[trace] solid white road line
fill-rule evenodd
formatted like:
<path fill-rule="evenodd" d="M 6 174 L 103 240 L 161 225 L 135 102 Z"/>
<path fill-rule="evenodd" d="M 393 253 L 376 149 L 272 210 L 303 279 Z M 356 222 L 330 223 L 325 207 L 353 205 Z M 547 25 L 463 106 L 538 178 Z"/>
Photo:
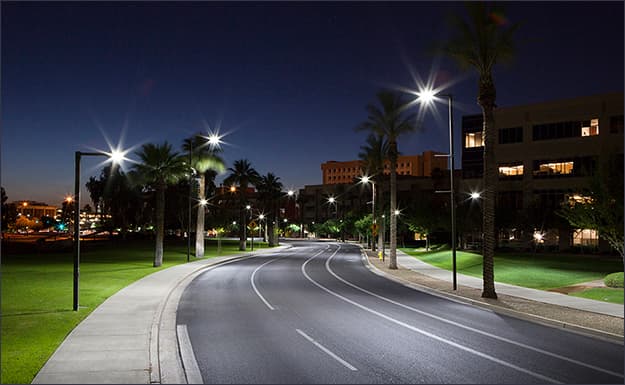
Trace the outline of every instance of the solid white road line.
<path fill-rule="evenodd" d="M 455 322 L 415 308 L 398 302 L 377 294 L 356 285 L 344 279 L 336 274 L 330 267 L 330 261 L 334 258 L 335 254 L 325 262 L 326 270 L 337 279 L 347 285 L 377 298 L 414 312 L 437 320 L 449 324 L 505 342 L 524 348 L 566 361 L 595 370 L 621 378 L 625 378 L 622 374 L 589 364 L 535 347 L 503 337 L 492 334 L 478 329 Z"/>
<path fill-rule="evenodd" d="M 356 368 L 344 360 L 328 349 L 322 345 L 306 334 L 306 333 L 299 329 L 296 329 L 297 332 L 324 352 L 349 369 L 353 371 L 357 371 L 357 368 Z"/>
<path fill-rule="evenodd" d="M 188 384 L 204 384 L 192 347 L 186 325 L 177 325 L 177 333 L 180 352 L 182 362 L 186 378 Z"/>
<path fill-rule="evenodd" d="M 270 310 L 275 310 L 275 309 L 265 298 L 260 292 L 255 284 L 254 279 L 256 274 L 262 267 L 279 259 L 284 257 L 286 256 L 282 256 L 277 258 L 276 258 L 266 262 L 263 264 L 257 267 L 253 272 L 250 278 L 250 281 L 253 289 L 257 295 L 265 304 Z M 322 250 L 316 254 L 311 258 L 313 258 L 322 253 L 329 248 L 329 244 L 324 250 Z"/>
<path fill-rule="evenodd" d="M 312 283 L 321 289 L 334 296 L 363 310 L 401 326 L 410 330 L 444 343 L 478 356 L 502 365 L 527 374 L 533 377 L 549 382 L 559 384 L 561 382 L 547 376 L 542 375 L 489 355 L 446 339 L 393 318 L 363 305 L 347 298 L 327 288 L 311 278 L 306 271 L 306 265 L 317 256 L 313 256 L 302 265 L 301 270 L 305 277 Z M 338 249 L 334 252 L 330 258 L 334 257 L 341 247 L 339 245 Z"/>
<path fill-rule="evenodd" d="M 252 284 L 253 289 L 257 295 L 265 304 L 270 310 L 275 310 L 275 309 L 264 297 L 259 291 L 256 286 L 254 282 L 254 278 L 257 271 L 261 269 L 262 267 L 279 259 L 280 258 L 275 258 L 257 267 L 253 272 L 250 278 L 251 286 Z"/>

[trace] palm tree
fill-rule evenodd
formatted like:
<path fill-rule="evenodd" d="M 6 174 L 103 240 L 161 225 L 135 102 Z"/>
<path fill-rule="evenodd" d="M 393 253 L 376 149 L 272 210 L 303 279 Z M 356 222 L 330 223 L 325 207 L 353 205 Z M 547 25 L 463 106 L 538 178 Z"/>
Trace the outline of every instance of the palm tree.
<path fill-rule="evenodd" d="M 274 226 L 278 219 L 278 207 L 280 200 L 283 196 L 282 191 L 283 185 L 279 180 L 280 178 L 275 176 L 272 172 L 266 175 L 261 177 L 257 183 L 257 187 L 260 199 L 264 207 L 268 214 L 267 222 L 269 235 L 269 246 L 271 247 L 276 246 Z"/>
<path fill-rule="evenodd" d="M 377 180 L 373 183 L 378 183 L 378 190 L 376 196 L 376 201 L 377 212 L 382 212 L 382 195 L 381 184 L 380 182 L 383 176 L 384 167 L 384 163 L 387 158 L 388 150 L 389 148 L 388 143 L 382 135 L 370 134 L 367 138 L 366 145 L 361 146 L 361 151 L 358 155 L 360 159 L 364 161 L 365 168 L 368 175 L 377 177 Z M 383 234 L 380 230 L 378 233 L 378 244 L 380 249 L 382 248 Z M 372 243 L 372 250 L 375 251 L 376 249 L 374 240 Z M 376 219 L 379 215 L 372 219 L 378 223 Z"/>
<path fill-rule="evenodd" d="M 415 131 L 417 127 L 413 123 L 415 119 L 414 115 L 405 113 L 407 106 L 399 93 L 386 90 L 382 90 L 377 93 L 377 98 L 381 108 L 373 104 L 367 105 L 368 119 L 355 128 L 358 131 L 368 131 L 384 138 L 388 143 L 388 152 L 390 175 L 390 246 L 389 269 L 397 269 L 396 251 L 397 219 L 394 214 L 396 207 L 396 174 L 398 151 L 397 141 L 400 136 Z"/>
<path fill-rule="evenodd" d="M 187 170 L 183 159 L 175 152 L 173 152 L 172 147 L 168 142 L 158 145 L 149 143 L 142 146 L 141 150 L 136 153 L 142 162 L 132 166 L 136 177 L 156 192 L 156 241 L 154 261 L 153 266 L 158 267 L 162 265 L 163 257 L 164 224 L 165 202 L 165 190 L 168 184 L 174 183 L 183 176 Z"/>
<path fill-rule="evenodd" d="M 519 24 L 507 26 L 502 21 L 502 7 L 476 2 L 467 5 L 468 20 L 459 15 L 452 15 L 451 21 L 453 34 L 451 38 L 442 45 L 442 52 L 456 61 L 462 69 L 474 68 L 479 77 L 477 102 L 482 110 L 483 119 L 484 161 L 483 192 L 484 201 L 483 224 L 484 237 L 483 248 L 483 290 L 482 297 L 489 298 L 497 298 L 494 285 L 495 215 L 496 188 L 498 173 L 494 151 L 497 130 L 493 114 L 496 97 L 496 90 L 492 74 L 494 65 L 498 62 L 511 59 L 514 52 L 513 36 Z"/>
<path fill-rule="evenodd" d="M 182 148 L 187 154 L 191 154 L 191 167 L 196 171 L 199 176 L 199 182 L 197 198 L 197 202 L 203 202 L 206 198 L 206 185 L 210 180 L 211 184 L 218 172 L 222 172 L 225 168 L 223 160 L 216 154 L 220 151 L 218 147 L 210 146 L 203 136 L 197 134 L 184 140 Z M 203 204 L 197 204 L 197 210 L 196 231 L 195 254 L 196 258 L 202 258 L 204 255 L 204 234 L 205 230 L 204 226 L 205 212 L 205 208 Z"/>
<path fill-rule="evenodd" d="M 238 184 L 239 188 L 239 231 L 240 243 L 239 250 L 244 251 L 246 248 L 246 242 L 244 229 L 247 224 L 245 212 L 244 208 L 246 204 L 246 194 L 249 184 L 256 184 L 260 177 L 257 171 L 253 168 L 247 159 L 234 161 L 233 167 L 228 168 L 230 174 L 224 181 L 225 184 L 230 185 Z"/>

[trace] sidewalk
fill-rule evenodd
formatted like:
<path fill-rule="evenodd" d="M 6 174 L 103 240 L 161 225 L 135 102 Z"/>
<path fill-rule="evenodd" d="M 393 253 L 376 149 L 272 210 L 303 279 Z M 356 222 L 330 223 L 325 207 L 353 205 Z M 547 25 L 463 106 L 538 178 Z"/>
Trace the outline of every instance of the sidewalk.
<path fill-rule="evenodd" d="M 495 311 L 555 326 L 576 330 L 580 332 L 622 341 L 624 325 L 624 309 L 623 305 L 581 298 L 559 293 L 520 287 L 502 283 L 495 283 L 495 288 L 498 296 L 497 300 L 481 298 L 482 279 L 457 273 L 457 291 L 452 288 L 452 272 L 427 264 L 397 249 L 398 270 L 387 269 L 388 256 L 384 264 L 373 252 L 366 250 L 370 267 L 375 272 L 409 285 L 415 285 L 420 289 L 489 308 Z"/>
<path fill-rule="evenodd" d="M 187 383 L 180 359 L 176 333 L 176 310 L 179 299 L 187 283 L 208 268 L 231 261 L 291 247 L 287 245 L 278 248 L 264 249 L 250 253 L 201 260 L 168 268 L 145 277 L 121 290 L 106 300 L 70 333 L 35 377 L 32 383 L 145 383 Z M 582 299 L 567 302 L 566 306 L 561 306 L 567 295 L 520 288 L 509 285 L 496 284 L 499 300 L 480 299 L 481 279 L 458 275 L 458 291 L 451 290 L 451 272 L 430 266 L 398 251 L 399 270 L 390 270 L 370 251 L 368 261 L 374 272 L 433 293 L 488 307 L 495 311 L 550 324 L 614 339 L 623 336 L 623 307 Z M 598 313 L 597 308 L 601 311 L 619 313 L 617 316 Z M 593 303 L 578 306 L 593 310 L 581 310 L 575 306 L 589 301 Z"/>
<path fill-rule="evenodd" d="M 79 383 L 83 384 L 94 383 L 174 383 L 187 382 L 179 367 L 170 366 L 178 361 L 170 359 L 178 354 L 171 346 L 176 346 L 176 342 L 162 324 L 173 321 L 175 330 L 175 311 L 178 303 L 172 298 L 172 293 L 181 293 L 184 288 L 180 283 L 209 267 L 236 259 L 257 255 L 290 247 L 290 245 L 248 253 L 200 260 L 172 267 L 147 276 L 124 288 L 106 300 L 72 331 L 49 359 L 33 380 L 33 383 Z M 169 367 L 161 367 L 163 363 Z M 161 377 L 166 374 L 167 379 Z"/>
<path fill-rule="evenodd" d="M 624 318 L 624 309 L 623 305 L 593 300 L 557 293 L 541 290 L 521 287 L 503 283 L 495 282 L 495 289 L 498 294 L 503 294 L 531 300 L 560 306 L 564 306 L 580 310 L 608 315 L 616 317 Z M 407 268 L 436 279 L 452 282 L 452 272 L 432 266 L 404 253 L 400 250 L 397 251 L 398 264 Z M 482 279 L 457 273 L 457 284 L 478 289 L 482 289 L 483 286 Z"/>

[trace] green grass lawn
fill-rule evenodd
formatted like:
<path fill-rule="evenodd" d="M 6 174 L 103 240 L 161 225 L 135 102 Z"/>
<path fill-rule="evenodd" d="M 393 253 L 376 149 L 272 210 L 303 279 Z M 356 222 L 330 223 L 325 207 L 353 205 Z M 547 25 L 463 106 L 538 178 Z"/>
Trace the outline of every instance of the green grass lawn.
<path fill-rule="evenodd" d="M 589 256 L 540 253 L 517 253 L 509 252 L 497 254 L 494 259 L 495 281 L 526 287 L 544 290 L 561 287 L 604 278 L 607 274 L 623 270 L 623 262 L 619 258 L 607 259 Z M 457 273 L 478 277 L 482 277 L 482 255 L 457 250 Z M 405 247 L 402 251 L 432 265 L 452 271 L 451 250 L 428 252 L 418 251 Z"/>
<path fill-rule="evenodd" d="M 620 304 L 624 304 L 624 292 L 623 288 L 593 288 L 582 291 L 570 293 L 569 295 L 597 300 Z"/>
<path fill-rule="evenodd" d="M 82 242 L 80 273 L 80 311 L 72 312 L 73 252 L 42 254 L 2 255 L 1 326 L 1 383 L 30 383 L 46 361 L 73 328 L 106 299 L 127 285 L 151 273 L 186 262 L 187 242 L 166 242 L 162 268 L 152 268 L 154 241 L 134 241 L 96 246 Z M 222 241 L 221 255 L 238 254 L 238 241 Z M 215 257 L 217 250 L 217 241 L 207 240 L 205 257 Z M 255 242 L 255 251 L 259 245 Z"/>

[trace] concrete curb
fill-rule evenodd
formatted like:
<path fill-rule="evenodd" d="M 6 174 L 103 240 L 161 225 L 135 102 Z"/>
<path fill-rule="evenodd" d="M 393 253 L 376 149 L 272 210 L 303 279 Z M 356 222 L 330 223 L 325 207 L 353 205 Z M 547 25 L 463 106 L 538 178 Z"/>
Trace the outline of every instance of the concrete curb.
<path fill-rule="evenodd" d="M 361 245 L 363 257 L 365 261 L 366 267 L 374 273 L 413 289 L 425 292 L 439 297 L 448 299 L 456 302 L 478 306 L 493 311 L 493 312 L 556 328 L 565 329 L 575 333 L 597 338 L 620 345 L 624 345 L 624 336 L 560 321 L 505 308 L 449 293 L 440 291 L 417 283 L 410 282 L 382 271 L 371 264 L 364 250 Z"/>
<path fill-rule="evenodd" d="M 193 367 L 193 363 L 183 358 L 182 351 L 190 347 L 181 347 L 180 338 L 177 332 L 176 321 L 178 307 L 181 296 L 188 285 L 198 276 L 208 270 L 230 263 L 259 256 L 267 253 L 290 248 L 293 245 L 285 244 L 286 245 L 268 249 L 264 249 L 259 252 L 227 257 L 219 261 L 201 266 L 179 278 L 167 295 L 161 302 L 153 320 L 150 337 L 150 350 L 149 354 L 151 371 L 150 376 L 150 383 L 173 384 L 197 383 L 197 375 L 188 370 Z M 196 263 L 206 262 L 203 260 Z"/>

